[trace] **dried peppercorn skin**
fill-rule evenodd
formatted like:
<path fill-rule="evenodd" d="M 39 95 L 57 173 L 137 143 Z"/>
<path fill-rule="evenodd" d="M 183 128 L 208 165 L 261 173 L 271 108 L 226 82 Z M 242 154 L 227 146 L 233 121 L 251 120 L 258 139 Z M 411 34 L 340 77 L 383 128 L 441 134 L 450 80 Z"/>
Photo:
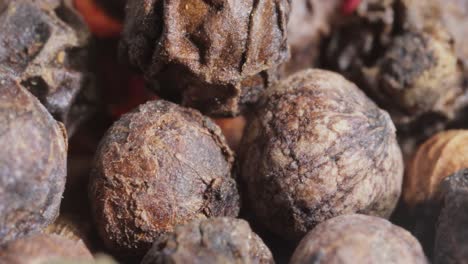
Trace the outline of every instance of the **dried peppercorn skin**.
<path fill-rule="evenodd" d="M 19 79 L 24 86 L 41 101 L 54 117 L 65 124 L 70 135 L 79 123 L 90 113 L 96 100 L 96 93 L 93 86 L 91 75 L 88 71 L 87 58 L 89 32 L 79 16 L 75 11 L 68 0 L 18 0 L 14 1 L 2 1 L 0 9 L 0 66 Z"/>
<path fill-rule="evenodd" d="M 466 210 L 468 203 L 468 170 L 464 169 L 455 173 L 446 179 L 441 185 L 440 192 L 443 199 L 442 209 L 439 217 L 434 250 L 434 263 L 438 264 L 441 263 L 447 264 L 458 263 L 465 263 L 468 258 L 468 233 L 466 227 L 468 223 L 468 214 Z"/>
<path fill-rule="evenodd" d="M 336 217 L 318 225 L 316 228 L 307 234 L 296 249 L 289 264 L 310 263 L 328 263 L 332 264 L 359 263 L 416 263 L 424 264 L 429 263 L 426 258 L 418 241 L 407 231 L 400 227 L 393 225 L 390 221 L 376 217 L 354 214 Z"/>
<path fill-rule="evenodd" d="M 0 72 L 0 146 L 0 214 L 0 245 L 7 242 L 38 231 L 54 221 L 58 213 L 65 183 L 66 173 L 67 142 L 65 129 L 61 124 L 57 123 L 37 99 L 15 81 L 8 78 Z"/>
<path fill-rule="evenodd" d="M 16 240 L 0 247 L 0 263 L 18 264 L 47 263 L 68 263 L 72 261 L 79 261 L 79 263 L 94 263 L 92 255 L 81 240 L 72 240 L 53 234 L 37 234 L 35 235 Z"/>
<path fill-rule="evenodd" d="M 177 227 L 174 232 L 169 235 L 165 239 L 156 242 L 143 259 L 142 264 L 175 263 L 252 263 L 274 263 L 272 254 L 263 242 L 260 237 L 251 230 L 249 225 L 245 220 L 230 218 L 213 218 L 202 220 L 195 220 L 185 225 Z"/>
<path fill-rule="evenodd" d="M 402 134 L 426 133 L 426 129 L 445 124 L 455 119 L 457 112 L 467 104 L 467 91 L 463 81 L 463 71 L 450 30 L 444 23 L 441 15 L 442 10 L 435 0 L 426 1 L 404 0 L 389 0 L 381 1 L 368 0 L 362 1 L 356 12 L 335 29 L 330 41 L 327 45 L 323 62 L 325 66 L 341 73 L 353 81 L 381 106 L 388 111 Z"/>
<path fill-rule="evenodd" d="M 154 240 L 172 230 L 176 225 L 185 223 L 194 219 L 218 216 L 237 216 L 239 209 L 239 195 L 235 180 L 231 174 L 234 155 L 227 145 L 220 129 L 208 118 L 203 116 L 197 111 L 180 106 L 161 100 L 146 103 L 124 116 L 112 126 L 103 139 L 97 152 L 89 186 L 89 193 L 96 225 L 101 236 L 108 248 L 120 254 L 133 255 L 143 255 L 150 247 Z"/>
<path fill-rule="evenodd" d="M 421 145 L 409 165 L 406 174 L 403 191 L 403 199 L 410 208 L 425 202 L 438 202 L 441 198 L 439 192 L 440 185 L 447 177 L 463 168 L 468 167 L 468 161 L 465 159 L 468 154 L 468 148 L 464 142 L 468 140 L 468 130 L 448 130 L 436 134 Z"/>
<path fill-rule="evenodd" d="M 269 90 L 259 102 L 258 107 L 246 128 L 241 144 L 239 157 L 240 171 L 249 207 L 259 223 L 284 238 L 298 240 L 317 224 L 337 215 L 356 212 L 384 217 L 388 217 L 393 210 L 400 195 L 403 172 L 402 156 L 395 138 L 395 129 L 387 113 L 380 109 L 361 92 L 356 86 L 337 74 L 319 70 L 309 70 L 294 74 Z"/>
<path fill-rule="evenodd" d="M 207 1 L 201 0 L 182 0 L 170 1 L 138 0 L 127 3 L 126 18 L 121 47 L 121 53 L 123 60 L 144 73 L 148 80 L 166 79 L 160 85 L 161 92 L 176 94 L 184 105 L 198 108 L 206 114 L 221 115 L 237 115 L 241 110 L 244 103 L 240 98 L 251 90 L 257 90 L 259 85 L 263 88 L 268 85 L 268 79 L 263 76 L 276 68 L 287 59 L 289 53 L 286 38 L 286 31 L 289 8 L 289 1 L 285 0 L 236 1 L 228 0 Z M 247 80 L 260 79 L 253 84 Z"/>

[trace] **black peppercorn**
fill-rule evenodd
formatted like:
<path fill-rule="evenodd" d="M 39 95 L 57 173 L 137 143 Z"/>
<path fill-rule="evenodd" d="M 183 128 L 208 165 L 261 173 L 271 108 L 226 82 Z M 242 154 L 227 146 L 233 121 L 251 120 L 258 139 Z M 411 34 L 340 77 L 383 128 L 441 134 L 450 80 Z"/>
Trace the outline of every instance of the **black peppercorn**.
<path fill-rule="evenodd" d="M 401 153 L 396 140 L 395 128 L 388 114 L 380 109 L 353 84 L 337 74 L 320 70 L 307 70 L 293 75 L 273 87 L 264 95 L 246 128 L 240 148 L 239 160 L 241 176 L 246 189 L 247 205 L 252 207 L 252 212 L 260 223 L 284 238 L 299 240 L 317 224 L 337 215 L 355 212 L 386 217 L 390 216 L 400 196 L 403 174 L 403 166 Z"/>
<path fill-rule="evenodd" d="M 464 169 L 448 177 L 441 185 L 440 192 L 444 199 L 441 212 L 439 218 L 436 235 L 434 255 L 434 263 L 439 264 L 465 263 L 468 258 L 468 210 L 468 169 Z"/>
<path fill-rule="evenodd" d="M 136 0 L 128 3 L 126 10 L 126 18 L 121 47 L 121 54 L 124 60 L 144 73 L 147 79 L 151 81 L 159 80 L 159 89 L 162 96 L 179 99 L 184 105 L 196 108 L 207 114 L 218 115 L 236 115 L 247 105 L 257 100 L 259 92 L 275 80 L 277 67 L 288 58 L 289 53 L 286 39 L 287 21 L 289 10 L 289 0 L 263 0 L 255 2 L 250 0 L 228 1 L 224 0 L 218 1 L 190 0 L 162 1 Z"/>
<path fill-rule="evenodd" d="M 77 125 L 91 112 L 96 99 L 95 91 L 91 81 L 91 77 L 87 70 L 87 58 L 88 32 L 80 17 L 76 14 L 69 1 L 53 0 L 41 0 L 37 1 L 21 0 L 3 1 L 0 5 L 0 66 L 13 76 L 17 77 L 26 88 L 40 100 L 56 119 L 62 122 L 66 125 L 68 133 L 72 134 Z"/>
<path fill-rule="evenodd" d="M 213 219 L 197 220 L 185 225 L 177 227 L 174 232 L 167 236 L 166 238 L 156 242 L 143 259 L 142 264 L 187 263 L 214 263 L 274 263 L 273 257 L 270 251 L 263 242 L 259 236 L 252 232 L 248 223 L 244 220 L 231 218 L 211 218 Z"/>
<path fill-rule="evenodd" d="M 185 223 L 194 219 L 221 216 L 237 216 L 239 209 L 239 195 L 235 181 L 231 174 L 233 155 L 219 129 L 210 119 L 201 115 L 198 111 L 181 107 L 163 100 L 147 102 L 124 116 L 112 126 L 103 139 L 97 152 L 90 182 L 89 195 L 98 230 L 108 248 L 121 254 L 134 255 L 144 254 L 150 247 L 153 241 L 162 235 L 173 230 L 176 225 Z"/>
<path fill-rule="evenodd" d="M 296 249 L 289 264 L 314 263 L 340 264 L 355 263 L 410 263 L 427 264 L 428 262 L 418 241 L 407 231 L 400 227 L 394 225 L 388 221 L 377 217 L 355 214 L 336 217 L 318 225 L 317 227 L 307 234 Z"/>
<path fill-rule="evenodd" d="M 64 188 L 66 173 L 67 141 L 64 127 L 55 121 L 52 117 L 36 98 L 14 80 L 8 78 L 0 72 L 0 147 L 0 197 L 0 244 L 13 240 L 30 233 L 36 232 L 54 221 L 57 216 Z"/>

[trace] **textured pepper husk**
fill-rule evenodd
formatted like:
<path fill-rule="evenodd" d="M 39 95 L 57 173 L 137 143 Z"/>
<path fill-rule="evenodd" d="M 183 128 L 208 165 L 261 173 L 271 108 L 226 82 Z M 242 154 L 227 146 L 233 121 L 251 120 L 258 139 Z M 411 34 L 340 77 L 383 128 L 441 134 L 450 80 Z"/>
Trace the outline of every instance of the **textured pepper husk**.
<path fill-rule="evenodd" d="M 246 128 L 240 148 L 239 161 L 239 173 L 245 187 L 246 205 L 255 216 L 258 223 L 284 238 L 298 240 L 317 224 L 337 215 L 356 212 L 384 217 L 388 217 L 394 209 L 400 195 L 403 175 L 403 165 L 401 152 L 396 141 L 395 128 L 387 113 L 380 109 L 353 84 L 337 74 L 320 70 L 309 70 L 294 74 L 269 90 L 261 99 Z"/>
<path fill-rule="evenodd" d="M 370 216 L 354 214 L 337 217 L 329 220 L 319 225 L 304 238 L 296 249 L 290 262 L 291 264 L 310 263 L 328 263 L 332 264 L 345 263 L 411 263 L 424 264 L 429 263 L 425 256 L 419 243 L 409 232 L 399 227 L 384 219 Z"/>
<path fill-rule="evenodd" d="M 81 240 L 72 240 L 53 234 L 37 234 L 35 235 L 16 240 L 0 247 L 0 262 L 3 263 L 14 264 L 37 263 L 94 263 L 93 257 Z"/>
<path fill-rule="evenodd" d="M 162 100 L 147 102 L 123 117 L 113 125 L 104 137 L 97 152 L 90 182 L 89 194 L 97 228 L 107 247 L 118 254 L 129 255 L 144 255 L 154 240 L 172 230 L 176 225 L 185 223 L 194 219 L 221 216 L 237 216 L 239 209 L 239 195 L 236 182 L 231 173 L 234 157 L 218 127 L 209 119 L 193 109 L 184 108 Z"/>
<path fill-rule="evenodd" d="M 97 96 L 91 75 L 88 71 L 88 50 L 89 34 L 85 25 L 73 8 L 70 0 L 17 0 L 15 1 L 2 1 L 0 8 L 0 67 L 4 68 L 7 72 L 19 80 L 33 94 L 40 100 L 55 118 L 65 124 L 70 135 L 81 122 L 93 111 Z"/>
<path fill-rule="evenodd" d="M 173 233 L 169 234 L 165 239 L 155 242 L 153 246 L 144 257 L 142 264 L 185 263 L 214 263 L 260 263 L 265 264 L 274 262 L 272 254 L 259 236 L 252 231 L 249 225 L 245 220 L 230 218 L 211 218 L 213 219 L 197 220 L 182 226 L 178 226 Z"/>
<path fill-rule="evenodd" d="M 344 19 L 340 25 L 336 27 L 325 49 L 323 60 L 324 65 L 341 73 L 353 81 L 381 106 L 389 112 L 401 135 L 405 137 L 436 132 L 457 117 L 457 112 L 467 105 L 467 92 L 464 74 L 464 66 L 460 63 L 460 53 L 456 51 L 459 42 L 443 19 L 441 5 L 437 0 L 422 1 L 412 0 L 363 0 L 354 15 Z"/>
<path fill-rule="evenodd" d="M 53 222 L 57 216 L 64 188 L 66 173 L 67 141 L 65 129 L 60 123 L 56 122 L 39 101 L 17 82 L 7 77 L 0 72 L 0 146 L 0 206 L 0 244 L 13 240 L 25 235 L 36 232 Z"/>
<path fill-rule="evenodd" d="M 441 194 L 444 198 L 441 212 L 439 217 L 434 250 L 434 263 L 438 264 L 441 263 L 446 264 L 465 263 L 468 258 L 468 231 L 466 227 L 468 224 L 468 212 L 466 209 L 468 206 L 468 169 L 463 169 L 448 177 L 442 184 L 440 190 Z"/>
<path fill-rule="evenodd" d="M 127 3 L 126 18 L 121 45 L 121 57 L 131 65 L 144 73 L 148 80 L 154 81 L 160 80 L 159 89 L 163 95 L 172 94 L 186 106 L 195 107 L 209 115 L 238 115 L 246 104 L 251 102 L 241 99 L 246 94 L 257 93 L 256 90 L 266 88 L 270 83 L 269 75 L 289 56 L 286 34 L 289 9 L 289 0 L 235 1 L 213 1 L 193 0 L 161 1 L 138 0 Z"/>

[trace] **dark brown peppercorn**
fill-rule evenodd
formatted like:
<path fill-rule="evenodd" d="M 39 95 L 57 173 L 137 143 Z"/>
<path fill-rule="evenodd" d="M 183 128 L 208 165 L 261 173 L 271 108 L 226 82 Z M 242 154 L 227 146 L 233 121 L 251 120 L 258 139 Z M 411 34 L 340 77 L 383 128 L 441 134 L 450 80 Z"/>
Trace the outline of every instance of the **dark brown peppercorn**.
<path fill-rule="evenodd" d="M 437 230 L 434 254 L 434 263 L 439 264 L 465 263 L 468 259 L 468 199 L 468 169 L 464 169 L 447 178 L 442 184 L 440 191 L 444 199 Z"/>
<path fill-rule="evenodd" d="M 7 78 L 0 71 L 0 222 L 0 244 L 16 239 L 22 236 L 39 230 L 54 221 L 58 213 L 65 182 L 66 172 L 67 143 L 65 130 L 61 124 L 57 123 L 37 99 L 15 81 Z"/>
<path fill-rule="evenodd" d="M 75 128 L 89 113 L 96 97 L 87 68 L 87 51 L 88 33 L 86 27 L 67 0 L 40 0 L 36 1 L 24 0 L 0 2 L 0 67 L 5 69 L 18 78 L 26 88 L 40 100 L 56 119 L 64 123 L 70 135 Z"/>
<path fill-rule="evenodd" d="M 173 263 L 171 264 L 197 263 L 204 264 L 215 263 L 274 263 L 273 257 L 270 251 L 263 242 L 259 236 L 252 232 L 248 223 L 243 220 L 231 218 L 214 218 L 203 220 L 196 220 L 186 225 L 177 227 L 174 232 L 161 241 L 157 241 L 143 259 L 142 264 L 158 264 Z"/>
<path fill-rule="evenodd" d="M 363 0 L 355 14 L 346 20 L 335 30 L 325 53 L 325 65 L 340 72 L 355 82 L 381 106 L 388 111 L 402 134 L 411 133 L 423 133 L 425 128 L 453 120 L 458 112 L 467 102 L 467 90 L 463 82 L 463 67 L 460 65 L 452 35 L 443 22 L 440 8 L 436 1 L 392 0 L 379 1 L 371 0 Z"/>
<path fill-rule="evenodd" d="M 355 212 L 386 217 L 390 215 L 394 208 L 401 192 L 403 169 L 402 156 L 395 138 L 395 129 L 387 113 L 380 109 L 361 92 L 356 86 L 335 73 L 319 70 L 307 70 L 293 75 L 270 89 L 260 101 L 258 108 L 245 131 L 240 150 L 240 173 L 245 184 L 248 203 L 260 223 L 284 238 L 293 239 L 300 239 L 317 224 L 338 215 Z"/>
<path fill-rule="evenodd" d="M 144 254 L 159 236 L 172 231 L 175 226 L 195 219 L 219 216 L 237 216 L 239 209 L 239 196 L 235 180 L 231 175 L 234 157 L 219 129 L 209 118 L 203 116 L 197 111 L 160 100 L 146 103 L 130 113 L 125 115 L 111 127 L 102 141 L 98 150 L 90 184 L 90 198 L 97 226 L 101 236 L 108 247 L 121 254 L 135 255 Z"/>
<path fill-rule="evenodd" d="M 82 241 L 76 241 L 67 239 L 58 235 L 38 234 L 33 236 L 23 238 L 9 243 L 3 246 L 0 246 L 0 263 L 17 264 L 54 263 L 82 263 L 93 263 L 93 257 Z"/>
<path fill-rule="evenodd" d="M 341 216 L 331 219 L 319 225 L 313 230 L 302 240 L 291 259 L 290 264 L 313 263 L 341 264 L 354 263 L 391 263 L 395 264 L 399 263 L 404 264 L 408 263 L 419 264 L 424 264 L 429 263 L 426 258 L 418 241 L 408 232 L 384 219 L 364 215 L 354 214 Z"/>
<path fill-rule="evenodd" d="M 237 115 L 245 105 L 254 102 L 258 97 L 258 93 L 271 83 L 275 78 L 275 70 L 289 56 L 286 38 L 287 19 L 289 11 L 289 0 L 262 0 L 258 1 L 244 0 L 233 1 L 221 0 L 213 1 L 193 0 L 160 1 L 136 0 L 128 3 L 126 10 L 126 18 L 121 47 L 121 56 L 134 67 L 144 72 L 148 80 L 160 80 L 160 94 L 167 97 L 177 97 L 184 105 L 197 108 L 206 114 L 219 115 Z"/>

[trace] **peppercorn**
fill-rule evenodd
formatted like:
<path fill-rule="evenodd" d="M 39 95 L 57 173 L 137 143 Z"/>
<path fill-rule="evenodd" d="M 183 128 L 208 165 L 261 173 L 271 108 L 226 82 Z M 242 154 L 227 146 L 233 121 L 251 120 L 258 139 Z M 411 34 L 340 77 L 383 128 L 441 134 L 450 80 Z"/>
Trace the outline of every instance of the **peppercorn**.
<path fill-rule="evenodd" d="M 0 202 L 0 244 L 13 240 L 25 235 L 38 231 L 54 221 L 57 216 L 64 187 L 66 174 L 67 141 L 64 127 L 60 123 L 56 122 L 38 100 L 23 87 L 15 81 L 3 74 L 0 69 Z"/>
<path fill-rule="evenodd" d="M 384 219 L 370 216 L 354 214 L 335 217 L 319 225 L 307 234 L 296 249 L 290 262 L 291 264 L 308 263 L 338 263 L 342 264 L 351 263 L 429 263 L 426 258 L 418 241 L 407 231 L 399 227 Z"/>
<path fill-rule="evenodd" d="M 262 97 L 253 116 L 246 128 L 240 149 L 240 174 L 246 188 L 247 203 L 260 224 L 284 238 L 293 239 L 300 239 L 317 224 L 335 216 L 355 212 L 386 217 L 392 213 L 400 194 L 403 172 L 403 165 L 401 153 L 396 141 L 395 128 L 388 114 L 379 108 L 370 100 L 352 83 L 335 73 L 319 70 L 307 70 L 293 75 L 272 88 Z"/>
<path fill-rule="evenodd" d="M 468 206 L 468 169 L 462 169 L 449 177 L 441 184 L 440 193 L 444 197 L 441 214 L 439 218 L 436 237 L 434 255 L 434 263 L 441 263 L 445 264 L 458 263 L 465 263 L 468 258 L 468 231 L 466 227 L 468 226 L 468 214 L 466 209 Z"/>
<path fill-rule="evenodd" d="M 403 194 L 404 201 L 411 207 L 415 206 L 422 203 L 433 200 L 439 200 L 438 190 L 440 184 L 445 178 L 463 168 L 468 167 L 468 145 L 464 143 L 468 140 L 468 130 L 448 130 L 436 134 L 419 147 L 417 152 L 414 158 L 409 165 L 404 185 Z"/>
<path fill-rule="evenodd" d="M 457 55 L 460 61 L 463 65 L 464 73 L 464 77 L 467 78 L 468 74 L 468 31 L 468 23 L 466 17 L 468 14 L 468 1 L 464 0 L 437 0 L 437 2 L 441 8 L 442 18 L 444 24 L 450 33 L 453 38 Z"/>
<path fill-rule="evenodd" d="M 60 236 L 51 234 L 37 234 L 32 236 L 16 240 L 0 247 L 0 263 L 19 264 L 48 263 L 68 263 L 65 261 L 81 261 L 78 263 L 93 263 L 93 257 L 82 241 L 78 241 L 70 240 Z"/>
<path fill-rule="evenodd" d="M 87 49 L 89 34 L 81 19 L 68 2 L 59 0 L 41 0 L 37 1 L 21 0 L 5 1 L 0 11 L 0 66 L 13 76 L 18 77 L 22 84 L 43 103 L 55 118 L 65 124 L 70 135 L 78 125 L 91 113 L 96 100 L 96 96 L 87 67 Z"/>
<path fill-rule="evenodd" d="M 288 58 L 289 53 L 286 37 L 286 30 L 289 11 L 289 0 L 266 0 L 255 2 L 249 0 L 233 1 L 212 1 L 194 0 L 160 1 L 138 0 L 128 2 L 126 10 L 126 19 L 121 44 L 121 58 L 145 74 L 146 78 L 152 82 L 159 81 L 159 85 L 155 86 L 164 97 L 179 101 L 184 105 L 196 108 L 209 115 L 237 115 L 247 106 L 257 100 L 260 92 L 276 80 L 278 66 Z"/>
<path fill-rule="evenodd" d="M 169 235 L 164 239 L 156 242 L 143 259 L 142 264 L 185 263 L 274 263 L 272 254 L 259 236 L 252 231 L 248 223 L 244 220 L 231 218 L 211 218 L 213 219 L 195 220 L 185 225 L 177 227 L 174 232 Z"/>
<path fill-rule="evenodd" d="M 291 51 L 291 58 L 283 66 L 283 75 L 289 75 L 301 70 L 309 68 L 318 64 L 318 60 L 320 53 L 322 42 L 331 32 L 331 24 L 337 17 L 338 10 L 343 0 L 330 0 L 326 1 L 316 0 L 292 0 L 290 18 L 288 24 L 288 41 Z"/>
<path fill-rule="evenodd" d="M 451 121 L 456 117 L 457 112 L 467 105 L 467 91 L 463 76 L 463 69 L 460 65 L 452 35 L 443 22 L 440 8 L 434 0 L 426 1 L 394 0 L 376 1 L 369 0 L 361 2 L 355 14 L 338 26 L 326 48 L 324 63 L 326 67 L 336 70 L 358 84 L 369 96 L 390 113 L 401 135 L 423 133 L 426 128 Z"/>
<path fill-rule="evenodd" d="M 147 102 L 124 116 L 112 126 L 102 140 L 98 149 L 90 181 L 89 193 L 97 228 L 107 247 L 117 253 L 129 255 L 142 255 L 149 249 L 153 241 L 167 232 L 171 232 L 176 225 L 185 223 L 194 219 L 221 216 L 237 216 L 239 209 L 239 195 L 235 180 L 231 174 L 234 157 L 219 129 L 210 119 L 201 115 L 198 111 L 181 107 L 163 100 Z"/>

